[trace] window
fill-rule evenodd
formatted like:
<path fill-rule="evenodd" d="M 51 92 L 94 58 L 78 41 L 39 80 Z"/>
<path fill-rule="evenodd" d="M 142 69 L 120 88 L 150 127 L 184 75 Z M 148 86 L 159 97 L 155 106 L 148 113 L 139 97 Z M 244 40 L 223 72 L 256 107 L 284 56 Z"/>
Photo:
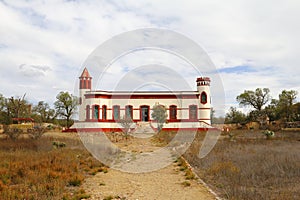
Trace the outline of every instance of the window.
<path fill-rule="evenodd" d="M 93 119 L 99 119 L 99 105 L 94 105 L 93 114 L 94 114 Z"/>
<path fill-rule="evenodd" d="M 102 107 L 102 120 L 106 120 L 107 118 L 107 107 L 108 106 L 104 105 Z"/>
<path fill-rule="evenodd" d="M 133 119 L 133 107 L 131 105 L 127 105 L 125 108 L 125 117 L 131 119 Z"/>
<path fill-rule="evenodd" d="M 170 120 L 174 120 L 177 119 L 177 106 L 173 105 L 172 104 L 169 108 L 169 116 Z"/>
<path fill-rule="evenodd" d="M 120 106 L 116 105 L 114 105 L 113 108 L 113 120 L 119 120 L 120 118 Z"/>
<path fill-rule="evenodd" d="M 201 95 L 201 102 L 202 104 L 206 104 L 207 102 L 207 94 L 204 92 L 202 92 Z"/>
<path fill-rule="evenodd" d="M 189 118 L 192 120 L 197 120 L 197 105 L 190 105 L 189 108 Z"/>
<path fill-rule="evenodd" d="M 90 107 L 88 104 L 86 107 L 86 120 L 89 120 L 90 118 Z"/>
<path fill-rule="evenodd" d="M 83 83 L 83 88 L 86 89 L 86 80 L 84 78 Z"/>

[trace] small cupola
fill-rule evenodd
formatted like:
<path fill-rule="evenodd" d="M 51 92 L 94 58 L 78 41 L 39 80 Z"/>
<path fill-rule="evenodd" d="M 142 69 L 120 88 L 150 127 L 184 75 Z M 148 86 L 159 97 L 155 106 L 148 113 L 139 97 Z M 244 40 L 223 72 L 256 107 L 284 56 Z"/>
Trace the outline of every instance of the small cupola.
<path fill-rule="evenodd" d="M 84 69 L 80 77 L 79 78 L 80 82 L 79 87 L 79 89 L 91 89 L 92 79 L 92 78 L 89 73 L 87 69 L 88 68 L 84 68 Z"/>

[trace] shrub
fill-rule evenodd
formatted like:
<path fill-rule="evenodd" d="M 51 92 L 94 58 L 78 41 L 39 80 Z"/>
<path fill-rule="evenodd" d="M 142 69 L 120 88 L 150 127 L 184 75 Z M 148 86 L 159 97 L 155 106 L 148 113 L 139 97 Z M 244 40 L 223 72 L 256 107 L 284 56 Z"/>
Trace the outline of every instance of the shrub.
<path fill-rule="evenodd" d="M 229 176 L 233 174 L 238 174 L 240 173 L 240 169 L 236 166 L 230 161 L 220 161 L 222 162 L 217 162 L 213 163 L 211 167 L 209 168 L 208 173 L 211 175 L 220 175 L 220 174 L 225 176 Z"/>
<path fill-rule="evenodd" d="M 191 183 L 187 181 L 185 181 L 181 183 L 183 186 L 188 187 L 192 184 Z"/>
<path fill-rule="evenodd" d="M 104 199 L 102 200 L 112 200 L 114 197 L 111 195 L 104 197 Z"/>
<path fill-rule="evenodd" d="M 21 134 L 23 133 L 22 129 L 15 128 L 11 129 L 7 128 L 4 133 L 5 134 L 11 139 L 11 140 L 16 141 Z"/>
<path fill-rule="evenodd" d="M 53 141 L 52 146 L 53 144 L 53 147 L 57 148 L 61 148 L 66 147 L 66 144 L 63 142 L 57 141 Z"/>
<path fill-rule="evenodd" d="M 36 140 L 40 138 L 41 138 L 42 135 L 46 132 L 45 128 L 41 127 L 34 127 L 34 129 L 30 130 L 29 137 Z"/>
<path fill-rule="evenodd" d="M 84 178 L 81 176 L 77 175 L 73 177 L 68 181 L 68 186 L 74 186 L 75 187 L 80 186 Z"/>
<path fill-rule="evenodd" d="M 195 178 L 195 176 L 193 172 L 189 169 L 187 169 L 185 175 L 187 180 L 191 180 Z"/>
<path fill-rule="evenodd" d="M 275 136 L 275 133 L 274 132 L 269 130 L 266 130 L 262 132 L 266 137 L 268 139 L 269 139 Z"/>

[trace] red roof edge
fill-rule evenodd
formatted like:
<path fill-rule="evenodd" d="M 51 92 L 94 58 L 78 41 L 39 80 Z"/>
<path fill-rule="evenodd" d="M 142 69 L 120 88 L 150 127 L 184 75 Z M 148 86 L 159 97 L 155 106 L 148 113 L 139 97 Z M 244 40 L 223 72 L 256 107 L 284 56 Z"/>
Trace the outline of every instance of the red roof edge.
<path fill-rule="evenodd" d="M 85 67 L 80 77 L 89 77 L 90 78 L 91 77 L 86 67 Z"/>

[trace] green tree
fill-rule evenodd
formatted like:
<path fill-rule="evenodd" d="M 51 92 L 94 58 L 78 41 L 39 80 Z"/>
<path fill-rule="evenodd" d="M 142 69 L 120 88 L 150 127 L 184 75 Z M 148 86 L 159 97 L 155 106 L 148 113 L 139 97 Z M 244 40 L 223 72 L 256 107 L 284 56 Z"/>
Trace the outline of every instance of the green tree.
<path fill-rule="evenodd" d="M 230 107 L 229 111 L 226 115 L 225 119 L 225 123 L 229 123 L 240 124 L 246 123 L 246 119 L 247 119 L 246 115 L 240 111 L 239 111 L 234 107 Z"/>
<path fill-rule="evenodd" d="M 60 116 L 65 118 L 66 120 L 66 125 L 68 128 L 72 125 L 73 121 L 72 122 L 72 117 L 75 113 L 78 103 L 78 98 L 72 95 L 67 92 L 60 92 L 56 97 L 57 100 L 55 101 L 54 106 L 55 104 L 56 113 Z"/>
<path fill-rule="evenodd" d="M 165 106 L 159 104 L 155 104 L 152 109 L 153 110 L 151 115 L 152 117 L 157 123 L 158 132 L 160 132 L 162 130 L 163 126 L 167 119 L 167 111 L 165 107 Z"/>
<path fill-rule="evenodd" d="M 2 123 L 6 124 L 6 122 L 7 120 L 6 121 L 7 116 L 5 110 L 6 99 L 5 98 L 1 93 L 0 95 L 0 124 Z"/>
<path fill-rule="evenodd" d="M 300 121 L 300 102 L 297 103 L 293 105 L 293 109 L 294 117 L 293 117 L 295 121 Z"/>
<path fill-rule="evenodd" d="M 4 111 L 3 110 L 5 103 L 5 98 L 1 93 L 0 96 L 0 111 Z"/>
<path fill-rule="evenodd" d="M 239 103 L 240 105 L 245 106 L 249 105 L 253 107 L 255 109 L 259 111 L 261 111 L 264 105 L 265 105 L 269 102 L 270 98 L 269 92 L 271 91 L 267 88 L 262 88 L 264 89 L 258 88 L 254 91 L 248 90 L 243 91 L 245 92 L 236 97 L 236 99 Z"/>
<path fill-rule="evenodd" d="M 293 90 L 287 91 L 288 90 L 283 90 L 279 96 L 278 104 L 277 104 L 280 116 L 283 119 L 290 122 L 291 121 L 293 121 L 293 118 L 295 114 L 294 112 L 293 105 L 294 104 L 297 97 L 297 91 Z"/>
<path fill-rule="evenodd" d="M 55 114 L 55 110 L 50 108 L 49 104 L 43 101 L 39 101 L 37 105 L 33 107 L 32 111 L 33 111 L 34 114 L 36 114 L 39 122 L 52 122 L 56 115 Z"/>
<path fill-rule="evenodd" d="M 10 97 L 6 103 L 7 110 L 9 114 L 12 118 L 29 117 L 31 113 L 31 104 L 28 103 L 25 99 L 26 94 L 24 94 L 22 98 L 20 97 L 14 98 L 16 97 Z"/>

